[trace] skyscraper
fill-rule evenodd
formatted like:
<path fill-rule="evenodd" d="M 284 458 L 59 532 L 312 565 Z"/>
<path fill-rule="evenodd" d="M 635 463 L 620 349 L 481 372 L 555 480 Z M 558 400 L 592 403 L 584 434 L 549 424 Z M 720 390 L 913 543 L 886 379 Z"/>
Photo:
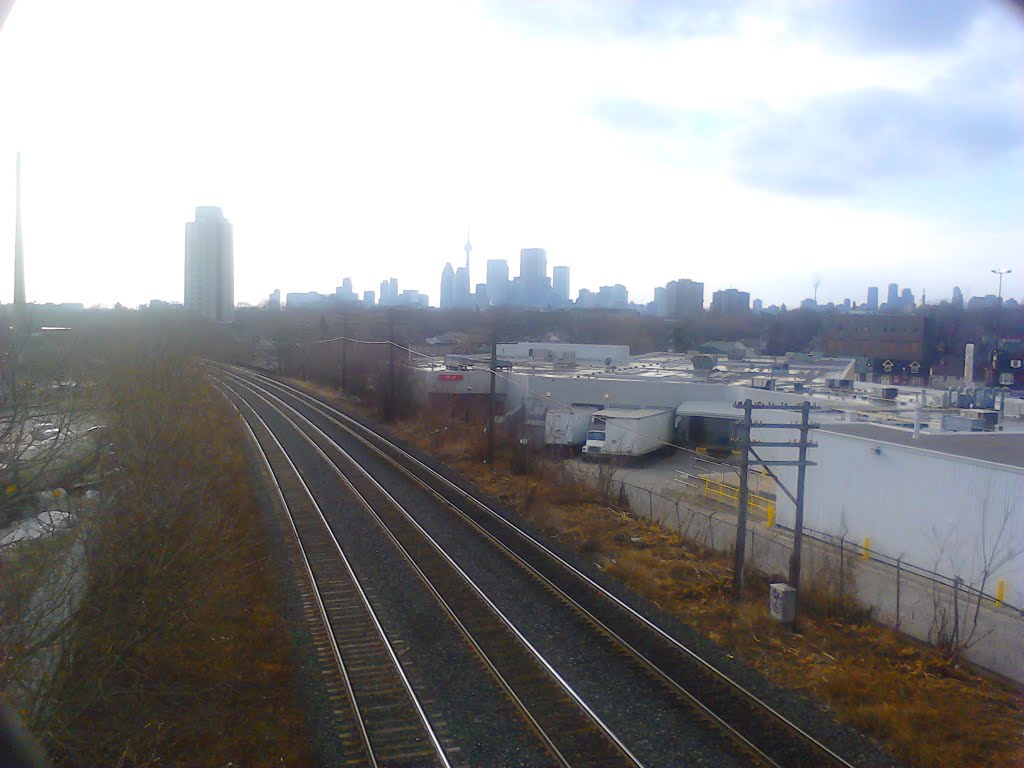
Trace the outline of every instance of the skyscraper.
<path fill-rule="evenodd" d="M 962 309 L 964 304 L 964 299 L 962 291 L 959 286 L 954 286 L 953 290 L 952 299 L 952 303 L 955 308 Z"/>
<path fill-rule="evenodd" d="M 547 274 L 546 257 L 546 250 L 541 248 L 528 248 L 521 249 L 520 264 L 520 277 L 526 285 L 538 284 L 546 281 Z"/>
<path fill-rule="evenodd" d="M 866 306 L 867 309 L 873 311 L 877 311 L 878 307 L 878 301 L 879 293 L 877 285 L 868 287 Z"/>
<path fill-rule="evenodd" d="M 487 261 L 487 272 L 486 276 L 487 292 L 490 303 L 497 306 L 508 302 L 509 270 L 507 260 L 492 259 Z"/>
<path fill-rule="evenodd" d="M 234 302 L 233 281 L 233 242 L 231 225 L 224 217 L 220 207 L 201 206 L 196 208 L 196 220 L 186 224 L 185 281 L 184 291 L 185 308 L 211 320 L 226 321 L 233 319 Z"/>
<path fill-rule="evenodd" d="M 570 287 L 570 269 L 566 266 L 555 266 L 552 271 L 553 291 L 561 303 L 569 303 Z"/>
<path fill-rule="evenodd" d="M 442 273 L 440 289 L 440 308 L 445 309 L 454 306 L 455 274 L 450 261 L 445 266 Z"/>
<path fill-rule="evenodd" d="M 912 311 L 915 306 L 915 298 L 910 288 L 904 288 L 899 299 L 899 306 L 902 311 Z"/>
<path fill-rule="evenodd" d="M 470 284 L 469 271 L 467 267 L 460 267 L 455 271 L 454 282 L 454 306 L 463 307 L 469 306 L 470 302 Z"/>
<path fill-rule="evenodd" d="M 549 305 L 551 297 L 551 287 L 547 272 L 546 250 L 540 248 L 521 249 L 520 264 L 520 273 L 514 282 L 515 293 L 514 302 L 523 306 L 540 307 Z"/>
<path fill-rule="evenodd" d="M 892 311 L 897 310 L 899 306 L 899 288 L 897 283 L 888 284 L 887 301 L 888 309 Z"/>
<path fill-rule="evenodd" d="M 704 289 L 704 284 L 690 279 L 682 279 L 669 282 L 666 286 L 665 309 L 667 317 L 683 317 L 697 315 L 703 311 Z"/>
<path fill-rule="evenodd" d="M 390 297 L 390 282 L 386 279 L 380 283 L 380 293 L 379 306 L 385 306 L 391 304 Z"/>

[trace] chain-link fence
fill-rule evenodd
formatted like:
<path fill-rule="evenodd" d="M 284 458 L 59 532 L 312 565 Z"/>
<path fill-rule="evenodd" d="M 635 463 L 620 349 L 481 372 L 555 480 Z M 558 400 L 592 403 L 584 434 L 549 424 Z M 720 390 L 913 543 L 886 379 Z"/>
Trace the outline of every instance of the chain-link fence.
<path fill-rule="evenodd" d="M 872 550 L 867 542 L 860 543 L 805 527 L 802 557 L 802 582 L 804 586 L 828 589 L 839 599 L 855 599 L 895 626 L 901 627 L 907 610 L 920 614 L 922 600 L 926 598 L 936 611 L 940 602 L 952 599 L 962 605 L 982 603 L 987 607 L 1002 606 L 1024 618 L 1024 610 L 1006 601 L 999 584 L 985 585 L 994 592 L 979 590 L 956 576 L 951 576 Z M 608 498 L 616 499 L 632 513 L 675 532 L 686 541 L 720 552 L 732 552 L 736 546 L 736 509 L 730 504 L 707 504 L 696 494 L 668 495 L 615 478 L 615 468 L 604 467 L 582 472 L 577 464 L 565 463 L 562 471 L 603 484 Z M 747 525 L 746 566 L 770 576 L 788 574 L 790 557 L 793 550 L 792 531 L 783 526 L 754 521 Z"/>

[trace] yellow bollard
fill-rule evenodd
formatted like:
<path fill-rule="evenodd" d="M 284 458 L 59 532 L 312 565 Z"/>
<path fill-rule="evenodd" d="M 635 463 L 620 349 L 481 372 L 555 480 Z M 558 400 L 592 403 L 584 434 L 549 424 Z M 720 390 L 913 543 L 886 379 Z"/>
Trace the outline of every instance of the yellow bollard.
<path fill-rule="evenodd" d="M 1005 601 L 1006 583 L 1005 579 L 1000 579 L 996 581 L 995 600 L 995 604 L 1000 607 Z"/>
<path fill-rule="evenodd" d="M 871 542 L 871 537 L 864 537 L 863 542 L 863 546 L 862 559 L 865 560 L 869 559 L 869 553 Z"/>
<path fill-rule="evenodd" d="M 767 512 L 767 527 L 773 527 L 775 523 L 775 516 L 776 514 L 774 505 L 769 505 Z"/>

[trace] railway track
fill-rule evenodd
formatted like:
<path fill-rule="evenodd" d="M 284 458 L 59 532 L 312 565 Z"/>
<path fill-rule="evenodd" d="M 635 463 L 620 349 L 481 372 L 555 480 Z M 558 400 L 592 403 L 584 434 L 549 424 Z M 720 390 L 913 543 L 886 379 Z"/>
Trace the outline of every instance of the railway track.
<path fill-rule="evenodd" d="M 368 449 L 445 504 L 470 528 L 488 539 L 499 550 L 587 620 L 652 675 L 742 749 L 757 764 L 788 768 L 792 766 L 852 768 L 851 764 L 697 654 L 479 498 L 366 426 L 306 393 L 259 374 L 236 368 L 221 368 L 222 373 L 280 399 L 325 430 L 335 430 Z"/>
<path fill-rule="evenodd" d="M 551 755 L 553 764 L 575 768 L 614 766 L 637 768 L 642 764 L 465 573 L 396 500 L 352 459 L 341 447 L 288 406 L 240 381 L 224 384 L 241 403 L 244 418 L 255 420 L 270 434 L 269 424 L 256 410 L 273 410 L 275 421 L 288 425 L 361 503 L 437 601 Z M 295 463 L 280 442 L 274 438 L 274 450 L 279 451 L 278 463 L 285 461 L 298 474 Z M 356 700 L 359 696 L 358 681 L 353 681 L 349 694 Z M 345 664 L 346 650 L 339 648 L 339 664 Z M 337 552 L 343 550 L 331 536 Z"/>
<path fill-rule="evenodd" d="M 325 651 L 332 659 L 345 696 L 333 696 L 333 711 L 346 765 L 358 767 L 413 766 L 452 768 L 448 753 L 456 750 L 451 745 L 447 750 L 428 718 L 424 706 L 402 668 L 380 622 L 312 493 L 283 447 L 260 416 L 239 399 L 234 401 L 265 464 L 266 476 L 291 527 L 308 581 L 310 598 L 325 627 Z"/>

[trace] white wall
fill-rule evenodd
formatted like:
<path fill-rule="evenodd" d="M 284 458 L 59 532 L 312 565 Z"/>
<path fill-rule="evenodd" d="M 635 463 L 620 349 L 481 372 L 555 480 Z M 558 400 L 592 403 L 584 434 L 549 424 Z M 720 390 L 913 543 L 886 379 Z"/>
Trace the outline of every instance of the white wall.
<path fill-rule="evenodd" d="M 987 559 L 1002 561 L 1024 548 L 1024 470 L 942 454 L 910 446 L 881 443 L 864 438 L 818 430 L 811 433 L 819 447 L 810 450 L 810 458 L 819 464 L 807 470 L 805 526 L 838 536 L 845 530 L 847 538 L 858 543 L 870 536 L 872 550 L 952 577 L 959 576 L 977 588 Z M 1017 555 L 991 575 L 984 591 L 992 594 L 998 577 L 1007 579 L 1007 602 L 1016 605 L 1024 604 L 1024 555 Z M 792 528 L 795 509 L 780 493 L 777 521 Z M 795 491 L 795 472 L 787 471 L 791 490 Z M 998 536 L 1004 517 L 1008 518 L 1004 532 Z"/>

